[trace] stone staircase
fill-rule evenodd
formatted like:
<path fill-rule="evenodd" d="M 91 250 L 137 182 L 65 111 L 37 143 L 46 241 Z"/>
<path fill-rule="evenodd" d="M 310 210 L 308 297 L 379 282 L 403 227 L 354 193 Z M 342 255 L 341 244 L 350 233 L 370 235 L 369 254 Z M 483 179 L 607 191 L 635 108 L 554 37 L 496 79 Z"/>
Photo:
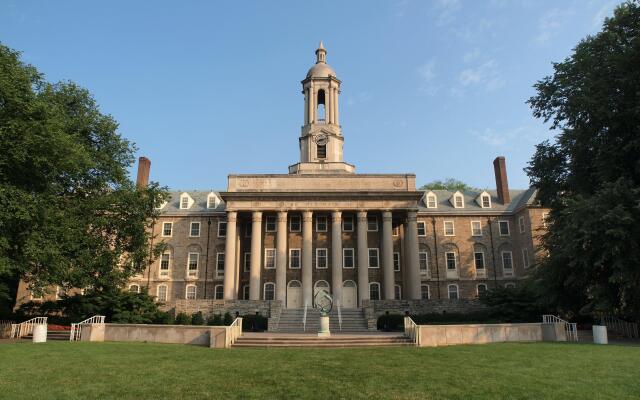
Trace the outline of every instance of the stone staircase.
<path fill-rule="evenodd" d="M 318 310 L 309 308 L 307 311 L 306 330 L 303 326 L 304 309 L 283 309 L 279 319 L 278 326 L 273 330 L 276 332 L 305 333 L 316 333 L 319 329 L 319 323 L 320 313 Z M 342 329 L 340 329 L 338 314 L 337 310 L 332 310 L 329 315 L 330 321 L 330 330 L 332 333 L 347 332 L 369 332 L 367 322 L 361 309 L 345 309 L 341 310 L 342 318 Z"/>
<path fill-rule="evenodd" d="M 333 334 L 328 337 L 318 337 L 313 334 L 264 333 L 247 333 L 238 338 L 232 347 L 237 348 L 265 347 L 269 348 L 288 347 L 335 348 L 360 347 L 386 347 L 413 346 L 414 344 L 410 339 L 404 336 L 396 334 L 365 333 L 361 334 Z"/>
<path fill-rule="evenodd" d="M 47 341 L 54 340 L 65 341 L 69 341 L 70 339 L 70 331 L 66 330 L 48 330 L 47 333 Z M 32 333 L 22 337 L 22 339 L 25 339 L 31 341 L 33 337 Z"/>

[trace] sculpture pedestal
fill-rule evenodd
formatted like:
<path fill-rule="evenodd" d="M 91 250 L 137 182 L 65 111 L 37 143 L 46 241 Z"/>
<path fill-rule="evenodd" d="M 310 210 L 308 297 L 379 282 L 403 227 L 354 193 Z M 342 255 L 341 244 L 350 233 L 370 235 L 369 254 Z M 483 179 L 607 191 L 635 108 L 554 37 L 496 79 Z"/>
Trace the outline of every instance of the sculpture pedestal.
<path fill-rule="evenodd" d="M 320 327 L 318 333 L 318 337 L 323 337 L 330 336 L 330 331 L 329 316 L 320 316 Z"/>

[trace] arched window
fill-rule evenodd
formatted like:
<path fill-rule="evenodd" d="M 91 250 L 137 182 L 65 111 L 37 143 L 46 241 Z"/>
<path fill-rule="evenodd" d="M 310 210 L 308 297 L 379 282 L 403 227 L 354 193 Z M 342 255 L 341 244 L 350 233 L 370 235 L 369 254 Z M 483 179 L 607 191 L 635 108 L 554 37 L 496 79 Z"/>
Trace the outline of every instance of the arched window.
<path fill-rule="evenodd" d="M 159 285 L 157 288 L 157 300 L 162 302 L 167 301 L 167 296 L 168 290 L 167 285 Z"/>
<path fill-rule="evenodd" d="M 129 291 L 133 293 L 140 293 L 140 286 L 136 284 L 133 284 L 129 286 Z"/>
<path fill-rule="evenodd" d="M 488 289 L 486 284 L 478 284 L 477 287 L 477 293 L 478 297 L 480 297 L 484 295 L 487 291 Z"/>
<path fill-rule="evenodd" d="M 197 289 L 195 285 L 187 285 L 186 288 L 185 298 L 188 299 L 196 299 Z"/>
<path fill-rule="evenodd" d="M 275 300 L 275 284 L 271 282 L 268 282 L 264 284 L 264 291 L 263 296 L 264 300 Z"/>
<path fill-rule="evenodd" d="M 317 108 L 316 112 L 317 122 L 322 123 L 326 122 L 325 92 L 322 88 L 318 91 L 317 98 Z"/>
<path fill-rule="evenodd" d="M 396 300 L 400 300 L 402 297 L 402 289 L 400 285 L 394 285 L 394 297 Z"/>
<path fill-rule="evenodd" d="M 459 297 L 458 286 L 455 284 L 452 284 L 448 285 L 448 298 L 451 299 L 458 299 Z"/>
<path fill-rule="evenodd" d="M 425 300 L 430 298 L 430 293 L 429 286 L 427 285 L 421 285 L 421 299 Z"/>
<path fill-rule="evenodd" d="M 380 300 L 380 284 L 376 282 L 371 282 L 369 285 L 370 295 L 370 299 L 373 300 Z"/>
<path fill-rule="evenodd" d="M 222 285 L 216 285 L 214 289 L 214 299 L 218 300 L 222 300 L 224 296 L 224 286 Z"/>

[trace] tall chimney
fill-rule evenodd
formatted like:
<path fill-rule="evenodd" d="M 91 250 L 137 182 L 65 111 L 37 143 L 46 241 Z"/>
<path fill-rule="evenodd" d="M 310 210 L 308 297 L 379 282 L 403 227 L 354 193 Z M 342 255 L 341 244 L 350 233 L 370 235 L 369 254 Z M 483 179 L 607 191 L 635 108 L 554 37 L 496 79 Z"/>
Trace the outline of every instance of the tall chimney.
<path fill-rule="evenodd" d="M 510 198 L 506 168 L 505 157 L 499 156 L 493 161 L 495 176 L 497 193 L 499 201 L 503 204 L 507 204 L 510 202 Z"/>
<path fill-rule="evenodd" d="M 147 186 L 149 182 L 150 168 L 151 163 L 149 159 L 145 157 L 140 157 L 139 160 L 138 166 L 137 179 L 136 184 L 138 188 L 143 188 Z"/>

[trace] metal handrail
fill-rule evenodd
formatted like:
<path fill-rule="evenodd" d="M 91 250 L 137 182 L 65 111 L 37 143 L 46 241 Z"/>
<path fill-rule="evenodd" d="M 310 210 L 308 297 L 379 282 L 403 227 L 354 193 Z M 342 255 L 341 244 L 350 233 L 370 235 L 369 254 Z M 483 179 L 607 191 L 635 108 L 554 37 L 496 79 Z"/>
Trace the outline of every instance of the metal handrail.
<path fill-rule="evenodd" d="M 639 332 L 638 324 L 636 323 L 629 322 L 613 316 L 605 316 L 601 318 L 601 324 L 606 326 L 610 330 L 617 332 L 626 337 L 631 338 L 636 338 L 640 337 Z"/>
<path fill-rule="evenodd" d="M 565 333 L 566 333 L 568 341 L 578 341 L 577 330 L 577 323 L 571 323 L 554 315 L 543 315 L 543 323 L 560 323 L 564 324 Z"/>
<path fill-rule="evenodd" d="M 306 332 L 306 328 L 307 310 L 308 306 L 307 303 L 305 303 L 303 315 L 303 331 Z"/>
<path fill-rule="evenodd" d="M 404 331 L 406 336 L 413 341 L 416 346 L 420 346 L 420 327 L 407 315 L 404 319 Z"/>
<path fill-rule="evenodd" d="M 36 317 L 29 320 L 23 322 L 19 324 L 11 324 L 11 329 L 10 338 L 20 338 L 27 335 L 32 334 L 34 325 L 47 324 L 47 317 Z"/>
<path fill-rule="evenodd" d="M 341 307 L 339 302 L 337 302 L 337 309 L 338 315 L 339 329 L 341 332 L 342 328 L 342 322 Z"/>
<path fill-rule="evenodd" d="M 103 324 L 105 320 L 105 316 L 97 315 L 86 319 L 78 323 L 72 323 L 70 333 L 70 341 L 78 341 L 81 339 L 82 331 L 82 327 L 86 325 L 99 324 Z"/>

